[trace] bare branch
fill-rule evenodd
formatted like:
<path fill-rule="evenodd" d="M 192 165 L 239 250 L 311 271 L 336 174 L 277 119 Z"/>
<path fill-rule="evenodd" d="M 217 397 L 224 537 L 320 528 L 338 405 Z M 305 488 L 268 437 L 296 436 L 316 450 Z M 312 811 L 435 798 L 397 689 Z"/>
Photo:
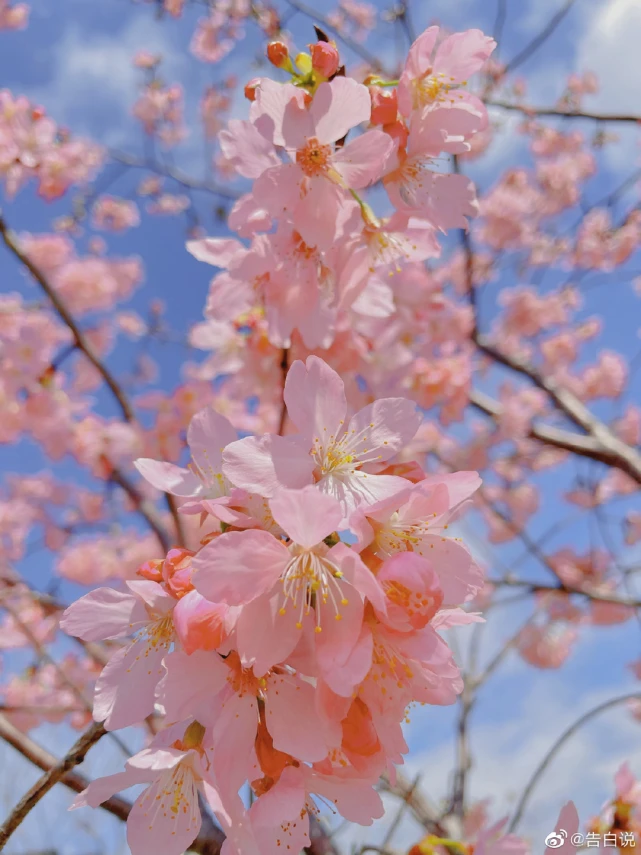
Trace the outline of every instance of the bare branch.
<path fill-rule="evenodd" d="M 123 472 L 116 468 L 112 468 L 110 479 L 124 490 L 132 500 L 136 510 L 147 522 L 158 538 L 162 548 L 166 553 L 171 547 L 171 543 L 169 537 L 160 517 L 153 503 L 143 497 L 134 484 L 125 476 Z"/>
<path fill-rule="evenodd" d="M 550 446 L 618 468 L 630 475 L 629 462 L 626 457 L 622 457 L 609 451 L 594 437 L 576 433 L 545 424 L 531 424 L 528 436 Z M 470 394 L 470 402 L 476 409 L 498 420 L 502 417 L 503 409 L 500 403 L 482 391 L 474 389 Z"/>
<path fill-rule="evenodd" d="M 204 191 L 235 202 L 241 194 L 232 189 L 208 180 L 195 178 L 174 167 L 151 160 L 145 159 L 111 148 L 108 152 L 110 158 L 120 164 L 135 169 L 145 169 L 171 179 L 187 189 Z"/>
<path fill-rule="evenodd" d="M 597 113 L 580 110 L 574 111 L 551 107 L 532 107 L 489 98 L 485 102 L 487 106 L 512 111 L 520 112 L 529 117 L 543 117 L 573 119 L 585 119 L 600 122 L 631 123 L 636 124 L 641 123 L 641 116 L 631 114 Z"/>
<path fill-rule="evenodd" d="M 0 714 L 0 737 L 8 744 L 34 765 L 43 771 L 47 772 L 55 766 L 57 762 L 56 758 L 36 743 L 28 736 L 13 725 L 6 716 Z M 117 797 L 113 797 L 100 804 L 102 808 L 122 820 L 127 820 L 131 806 L 126 800 Z M 61 783 L 76 793 L 80 793 L 88 786 L 89 782 L 85 777 L 75 771 L 67 771 L 60 779 Z"/>
<path fill-rule="evenodd" d="M 573 735 L 587 722 L 600 713 L 630 700 L 641 699 L 641 692 L 636 692 L 611 699 L 596 706 L 584 714 L 565 730 L 552 746 L 535 770 L 520 798 L 509 826 L 509 831 L 513 832 L 519 823 L 534 788 L 542 775 L 547 768 L 557 752 L 568 739 Z"/>
<path fill-rule="evenodd" d="M 29 813 L 55 784 L 63 779 L 67 773 L 82 762 L 90 748 L 98 742 L 106 733 L 103 723 L 94 722 L 88 729 L 77 741 L 63 759 L 51 767 L 21 799 L 0 828 L 0 851 Z"/>
<path fill-rule="evenodd" d="M 75 345 L 86 357 L 100 374 L 110 389 L 119 405 L 124 418 L 128 422 L 134 421 L 134 415 L 130 405 L 116 379 L 98 357 L 80 329 L 72 315 L 59 295 L 44 275 L 23 251 L 14 232 L 10 230 L 0 211 L 0 235 L 6 246 L 31 274 L 41 287 L 53 305 L 58 314 L 74 336 Z"/>
<path fill-rule="evenodd" d="M 551 377 L 545 377 L 539 373 L 535 367 L 518 356 L 506 354 L 496 348 L 492 341 L 476 331 L 473 336 L 474 341 L 482 352 L 500 364 L 526 377 L 538 388 L 545 391 L 554 404 L 578 427 L 582 429 L 601 447 L 602 461 L 622 470 L 641 485 L 641 454 L 635 449 L 618 438 L 607 425 L 597 418 L 579 398 Z"/>
<path fill-rule="evenodd" d="M 11 723 L 4 715 L 0 714 L 0 737 L 29 761 L 48 774 L 59 766 L 56 758 L 15 727 Z M 190 847 L 190 851 L 203 855 L 218 855 L 224 839 L 224 833 L 211 822 L 204 821 L 202 830 L 198 837 Z M 130 803 L 120 797 L 114 796 L 101 803 L 100 807 L 121 820 L 126 822 L 132 807 Z M 89 780 L 69 767 L 54 783 L 58 781 L 74 792 L 81 793 L 89 784 Z M 0 850 L 4 844 L 2 836 L 6 823 L 0 831 Z M 79 743 L 80 739 L 71 750 L 69 757 Z M 89 749 L 89 745 L 85 750 L 85 754 Z M 103 725 L 93 725 L 99 728 Z M 80 738 L 86 738 L 87 734 Z"/>
<path fill-rule="evenodd" d="M 570 594 L 583 596 L 594 601 L 614 604 L 624 606 L 635 609 L 641 607 L 641 601 L 633 598 L 622 597 L 614 594 L 604 594 L 594 590 L 574 588 L 562 584 L 556 585 L 546 585 L 508 577 L 500 580 L 492 579 L 488 580 L 492 585 L 526 588 L 533 592 L 545 592 Z"/>
<path fill-rule="evenodd" d="M 505 74 L 509 73 L 529 59 L 554 32 L 569 12 L 576 1 L 577 0 L 567 0 L 564 4 L 530 43 L 523 48 L 515 57 L 506 64 L 504 71 Z"/>

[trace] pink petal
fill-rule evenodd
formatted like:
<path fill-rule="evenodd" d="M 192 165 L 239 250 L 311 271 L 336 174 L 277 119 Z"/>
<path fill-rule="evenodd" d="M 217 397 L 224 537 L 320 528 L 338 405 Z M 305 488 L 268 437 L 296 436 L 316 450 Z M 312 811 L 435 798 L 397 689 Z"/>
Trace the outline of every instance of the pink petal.
<path fill-rule="evenodd" d="M 266 170 L 254 183 L 252 193 L 253 202 L 260 208 L 268 212 L 273 217 L 292 219 L 301 201 L 301 185 L 305 177 L 297 163 L 288 163 Z M 315 245 L 313 238 L 310 245 Z"/>
<path fill-rule="evenodd" d="M 439 26 L 432 26 L 423 31 L 410 47 L 406 63 L 406 68 L 413 78 L 419 78 L 426 74 L 432 67 L 432 57 L 433 51 L 439 32 Z"/>
<path fill-rule="evenodd" d="M 168 721 L 179 721 L 192 716 L 206 725 L 211 723 L 212 707 L 211 699 L 224 688 L 230 670 L 219 655 L 213 652 L 197 651 L 191 655 L 175 650 L 165 658 L 166 673 L 157 686 L 156 697 L 165 710 Z"/>
<path fill-rule="evenodd" d="M 289 550 L 269 532 L 254 530 L 247 530 L 240 532 L 228 532 L 216 538 L 200 550 L 191 563 L 195 571 L 192 578 L 194 586 L 204 597 L 212 602 L 222 602 L 231 605 L 245 604 L 271 589 L 276 583 L 290 558 Z"/>
<path fill-rule="evenodd" d="M 328 251 L 337 239 L 343 236 L 346 217 L 345 206 L 349 214 L 353 202 L 347 197 L 347 192 L 323 176 L 307 178 L 305 188 L 291 216 L 303 240 L 310 246 L 315 246 L 322 251 Z"/>
<path fill-rule="evenodd" d="M 302 769 L 289 766 L 284 769 L 277 785 L 272 788 L 255 802 L 251 809 L 252 823 L 257 830 L 262 828 L 279 827 L 281 822 L 290 822 L 298 818 L 306 800 L 305 784 Z M 293 848 L 291 852 L 297 852 Z"/>
<path fill-rule="evenodd" d="M 274 747 L 303 761 L 314 762 L 324 759 L 329 751 L 323 735 L 323 724 L 316 711 L 316 694 L 313 686 L 288 674 L 273 674 L 268 679 L 265 710 L 267 727 L 272 738 Z"/>
<path fill-rule="evenodd" d="M 305 363 L 297 359 L 289 368 L 284 391 L 284 399 L 287 406 L 288 415 L 299 431 L 312 439 L 318 437 L 323 445 L 331 435 L 338 436 L 347 411 L 347 405 L 343 382 L 339 375 L 321 359 L 315 356 L 309 356 Z"/>
<path fill-rule="evenodd" d="M 116 793 L 138 784 L 144 783 L 150 780 L 150 773 L 146 770 L 139 770 L 128 768 L 125 771 L 111 775 L 99 778 L 89 783 L 88 787 L 76 796 L 69 809 L 72 810 L 86 806 L 97 808 Z"/>
<path fill-rule="evenodd" d="M 274 151 L 273 146 L 258 130 L 252 123 L 231 118 L 227 123 L 226 128 L 219 132 L 218 139 L 223 156 L 232 163 L 236 171 L 243 177 L 254 179 L 258 178 L 266 169 L 279 163 L 278 158 Z"/>
<path fill-rule="evenodd" d="M 192 590 L 180 599 L 174 609 L 173 616 L 175 631 L 184 650 L 189 655 L 198 650 L 211 651 L 219 648 L 232 630 L 234 621 L 233 611 L 225 604 L 209 602 L 197 590 Z"/>
<path fill-rule="evenodd" d="M 572 843 L 572 836 L 578 831 L 579 825 L 579 816 L 575 805 L 572 801 L 568 801 L 561 810 L 553 831 L 560 831 L 562 828 L 568 835 L 564 837 L 564 841 L 561 846 L 547 846 L 544 855 L 553 855 L 553 853 L 561 853 L 561 855 L 574 855 L 577 849 L 576 845 Z"/>
<path fill-rule="evenodd" d="M 262 676 L 275 665 L 285 662 L 296 646 L 301 638 L 302 631 L 296 628 L 297 617 L 290 606 L 285 615 L 279 614 L 283 599 L 280 591 L 276 594 L 264 594 L 243 608 L 237 622 L 236 631 L 237 645 L 243 664 L 247 667 L 252 666 L 256 676 Z"/>
<path fill-rule="evenodd" d="M 459 608 L 454 608 L 450 609 L 441 609 L 433 619 L 431 625 L 436 629 L 446 629 L 454 626 L 467 625 L 471 623 L 485 622 L 485 618 L 479 613 L 467 612 Z"/>
<path fill-rule="evenodd" d="M 304 147 L 308 139 L 315 136 L 313 121 L 310 113 L 304 104 L 300 104 L 294 101 L 290 101 L 284 112 L 282 126 L 282 133 L 286 148 L 290 150 L 296 150 Z"/>
<path fill-rule="evenodd" d="M 187 434 L 187 439 L 192 457 L 203 474 L 209 480 L 215 480 L 222 468 L 222 452 L 225 446 L 237 440 L 237 432 L 226 417 L 222 416 L 210 407 L 206 407 L 194 415 L 190 422 Z"/>
<path fill-rule="evenodd" d="M 436 535 L 423 535 L 420 547 L 416 551 L 429 559 L 439 577 L 444 597 L 443 605 L 458 605 L 472 598 L 483 586 L 485 580 L 483 572 L 475 562 L 466 547 L 451 538 L 446 538 Z"/>
<path fill-rule="evenodd" d="M 373 644 L 373 636 L 369 629 L 364 625 L 355 645 L 344 663 L 340 665 L 333 664 L 323 670 L 323 678 L 328 687 L 335 693 L 343 698 L 352 698 L 354 687 L 359 685 L 365 678 L 372 666 Z"/>
<path fill-rule="evenodd" d="M 405 398 L 387 398 L 378 400 L 360 410 L 350 421 L 347 428 L 348 435 L 352 434 L 355 438 L 347 443 L 347 447 L 358 455 L 360 460 L 384 461 L 392 457 L 414 437 L 422 421 L 422 417 L 415 403 Z"/>
<path fill-rule="evenodd" d="M 138 458 L 134 464 L 142 476 L 157 489 L 177 496 L 188 497 L 196 495 L 202 489 L 202 482 L 193 472 L 168 462 L 164 462 L 146 458 Z"/>
<path fill-rule="evenodd" d="M 134 595 L 147 604 L 153 613 L 158 615 L 165 614 L 175 606 L 176 600 L 158 583 L 150 580 L 142 579 L 127 580 L 126 585 Z"/>
<path fill-rule="evenodd" d="M 317 662 L 325 675 L 332 669 L 345 665 L 359 639 L 363 622 L 363 602 L 359 594 L 350 585 L 344 585 L 342 590 L 347 603 L 339 605 L 341 620 L 336 619 L 335 613 L 329 608 L 329 604 L 321 606 L 321 619 L 320 624 L 322 631 L 316 635 Z"/>
<path fill-rule="evenodd" d="M 197 240 L 188 241 L 186 245 L 187 250 L 198 260 L 220 268 L 227 268 L 236 260 L 247 252 L 246 248 L 239 240 L 228 238 L 206 238 Z"/>
<path fill-rule="evenodd" d="M 162 647 L 151 646 L 147 638 L 142 637 L 126 647 L 116 652 L 104 668 L 96 683 L 93 712 L 95 721 L 104 721 L 106 730 L 115 730 L 142 722 L 154 710 L 156 686 L 164 674 L 162 662 L 166 650 Z"/>
<path fill-rule="evenodd" d="M 335 153 L 332 159 L 332 165 L 351 189 L 358 190 L 364 188 L 378 180 L 385 170 L 387 160 L 395 148 L 394 143 L 390 136 L 382 131 L 370 130 L 351 141 Z"/>
<path fill-rule="evenodd" d="M 436 73 L 442 73 L 447 78 L 452 78 L 453 82 L 460 83 L 467 80 L 470 76 L 480 70 L 496 47 L 496 42 L 492 38 L 485 36 L 483 32 L 477 29 L 472 29 L 465 32 L 453 34 L 444 40 L 437 49 L 434 61 L 434 69 Z"/>
<path fill-rule="evenodd" d="M 315 126 L 315 135 L 320 143 L 332 143 L 344 137 L 350 129 L 363 122 L 369 121 L 371 113 L 371 102 L 368 89 L 351 78 L 337 77 L 330 83 L 322 83 L 318 88 L 309 110 Z"/>
<path fill-rule="evenodd" d="M 421 490 L 435 483 L 444 483 L 447 489 L 449 497 L 449 507 L 453 508 L 474 494 L 482 484 L 482 480 L 477 471 L 460 471 L 451 474 L 430 476 L 419 483 Z"/>
<path fill-rule="evenodd" d="M 308 447 L 295 437 L 281 437 L 270 433 L 259 437 L 249 437 L 229 444 L 225 449 L 223 456 L 223 472 L 235 486 L 267 498 L 271 497 L 281 488 L 300 489 L 311 482 L 314 463 L 308 452 Z"/>
<path fill-rule="evenodd" d="M 342 519 L 342 512 L 339 504 L 333 497 L 324 495 L 311 484 L 299 490 L 281 490 L 270 502 L 270 508 L 274 519 L 296 544 L 308 548 L 318 545 L 323 539 L 336 530 Z"/>
<path fill-rule="evenodd" d="M 127 766 L 134 769 L 147 770 L 154 772 L 163 771 L 176 767 L 185 757 L 185 752 L 177 748 L 165 747 L 151 747 L 143 749 L 127 761 Z M 184 732 L 184 724 L 177 729 Z M 167 729 L 161 733 L 163 737 L 168 733 Z"/>
<path fill-rule="evenodd" d="M 282 131 L 286 107 L 293 100 L 300 105 L 304 104 L 305 92 L 289 83 L 285 84 L 277 83 L 268 78 L 262 78 L 256 92 L 256 98 L 250 109 L 250 120 L 261 134 L 270 142 L 275 145 L 284 146 L 285 142 Z"/>
<path fill-rule="evenodd" d="M 486 123 L 486 111 L 482 105 L 462 97 L 453 103 L 439 104 L 430 110 L 423 113 L 419 119 L 413 123 L 408 144 L 408 156 L 435 157 L 442 152 L 457 154 L 469 151 L 468 139 L 483 128 Z"/>
<path fill-rule="evenodd" d="M 408 482 L 398 476 L 378 475 L 369 474 L 360 470 L 356 470 L 340 476 L 328 475 L 318 482 L 318 488 L 324 493 L 335 496 L 341 503 L 344 513 L 343 523 L 346 524 L 356 508 L 361 505 L 370 505 L 391 497 L 397 494 Z"/>
<path fill-rule="evenodd" d="M 224 804 L 226 795 L 235 796 L 247 778 L 249 770 L 251 752 L 253 751 L 258 725 L 258 707 L 256 698 L 249 693 L 241 695 L 231 692 L 222 706 L 212 731 L 212 737 L 214 744 L 212 763 L 215 778 L 224 789 L 223 798 Z"/>
<path fill-rule="evenodd" d="M 360 593 L 363 598 L 367 598 L 382 615 L 386 613 L 386 598 L 377 578 L 363 562 L 357 552 L 341 542 L 329 551 L 327 558 L 338 566 L 346 580 Z"/>
<path fill-rule="evenodd" d="M 413 183 L 402 198 L 402 209 L 420 212 L 437 227 L 443 230 L 454 228 L 466 229 L 468 225 L 466 217 L 475 217 L 478 211 L 475 186 L 470 179 L 463 175 L 435 173 L 426 169 L 422 172 L 420 180 Z M 391 200 L 396 206 L 396 199 Z"/>
<path fill-rule="evenodd" d="M 140 600 L 130 594 L 105 587 L 101 587 L 89 592 L 71 605 L 65 611 L 59 626 L 68 634 L 90 642 L 114 638 L 131 633 L 133 626 L 148 620 L 147 612 Z"/>
<path fill-rule="evenodd" d="M 324 796 L 334 805 L 341 816 L 350 821 L 365 825 L 371 825 L 374 819 L 382 817 L 384 813 L 384 807 L 379 794 L 366 782 L 357 780 L 343 779 L 313 773 L 309 773 L 308 787 L 311 792 Z"/>
<path fill-rule="evenodd" d="M 166 789 L 172 773 L 168 772 L 157 780 L 138 797 L 133 806 L 127 822 L 127 841 L 132 855 L 147 855 L 154 852 L 161 852 L 165 855 L 182 855 L 197 836 L 201 826 L 201 816 L 198 801 L 198 792 L 193 774 L 188 768 L 184 774 L 179 801 L 174 805 L 175 782 L 171 789 Z"/>

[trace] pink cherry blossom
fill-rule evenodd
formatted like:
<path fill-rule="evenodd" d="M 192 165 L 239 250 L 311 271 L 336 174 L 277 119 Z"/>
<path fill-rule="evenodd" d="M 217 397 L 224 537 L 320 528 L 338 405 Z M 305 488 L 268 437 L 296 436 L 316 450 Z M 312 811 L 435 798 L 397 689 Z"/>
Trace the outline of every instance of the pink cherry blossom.
<path fill-rule="evenodd" d="M 145 580 L 127 582 L 128 594 L 108 588 L 99 588 L 83 596 L 66 610 L 60 625 L 63 630 L 86 641 L 95 641 L 133 635 L 133 640 L 114 654 L 104 669 L 97 683 L 94 704 L 94 719 L 104 721 L 107 728 L 112 730 L 127 726 L 143 719 L 153 710 L 155 689 L 163 673 L 161 662 L 176 638 L 171 614 L 176 602 L 158 583 Z"/>
<path fill-rule="evenodd" d="M 330 83 L 320 84 L 309 108 L 305 108 L 302 92 L 289 84 L 280 86 L 268 80 L 261 81 L 252 110 L 252 121 L 261 134 L 276 145 L 282 145 L 291 155 L 295 162 L 267 169 L 255 182 L 253 192 L 255 200 L 275 217 L 284 215 L 295 224 L 306 243 L 327 249 L 340 234 L 336 228 L 341 221 L 341 211 L 350 200 L 348 190 L 360 190 L 379 178 L 393 147 L 390 137 L 379 131 L 368 131 L 340 148 L 331 147 L 353 128 L 369 119 L 371 111 L 370 99 L 366 88 L 347 78 L 337 77 Z"/>

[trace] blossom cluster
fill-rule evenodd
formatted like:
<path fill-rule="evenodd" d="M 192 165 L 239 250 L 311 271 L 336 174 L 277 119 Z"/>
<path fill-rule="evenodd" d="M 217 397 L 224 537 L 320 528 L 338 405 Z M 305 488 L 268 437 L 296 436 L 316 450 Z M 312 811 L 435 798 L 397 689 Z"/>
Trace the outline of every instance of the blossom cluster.
<path fill-rule="evenodd" d="M 25 96 L 14 97 L 8 90 L 0 90 L 0 177 L 9 198 L 31 179 L 37 179 L 39 195 L 48 200 L 59 198 L 73 184 L 83 183 L 91 178 L 102 164 L 104 157 L 102 149 L 94 143 L 86 140 L 73 138 L 50 118 L 41 107 L 34 106 Z M 10 15 L 22 7 L 4 10 L 0 2 L 0 30 L 2 26 L 2 16 Z"/>
<path fill-rule="evenodd" d="M 187 468 L 142 457 L 136 462 L 140 473 L 155 487 L 179 497 L 182 513 L 201 521 L 201 540 L 196 550 L 175 547 L 162 559 L 145 561 L 125 590 L 96 588 L 66 609 L 61 628 L 87 642 L 131 637 L 111 658 L 96 682 L 93 716 L 110 730 L 141 723 L 156 710 L 163 713 L 166 727 L 117 774 L 91 783 L 74 805 L 98 805 L 116 791 L 140 782 L 148 785 L 136 802 L 128 822 L 128 840 L 134 855 L 162 845 L 162 852 L 179 854 L 193 841 L 200 827 L 198 793 L 202 794 L 226 831 L 228 853 L 298 851 L 310 842 L 307 812 L 319 812 L 314 796 L 348 819 L 368 825 L 383 812 L 382 802 L 373 787 L 381 774 L 401 762 L 407 749 L 402 730 L 410 704 L 452 704 L 462 689 L 460 672 L 439 630 L 480 619 L 461 607 L 480 590 L 484 577 L 465 546 L 447 528 L 480 483 L 475 471 L 428 477 L 419 468 L 394 464 L 394 458 L 415 434 L 421 419 L 413 403 L 403 398 L 379 399 L 349 417 L 343 381 L 325 362 L 313 356 L 290 367 L 283 395 L 294 432 L 238 438 L 230 422 L 210 407 L 195 414 L 187 432 L 192 461 Z M 248 781 L 257 799 L 247 811 L 238 792 Z"/>
<path fill-rule="evenodd" d="M 397 89 L 381 87 L 375 77 L 366 85 L 339 74 L 340 59 L 335 45 L 321 41 L 293 60 L 285 43 L 271 42 L 267 53 L 273 64 L 290 75 L 291 82 L 279 83 L 269 78 L 254 79 L 245 89 L 252 103 L 249 121 L 232 119 L 218 137 L 223 155 L 240 176 L 254 180 L 251 191 L 242 196 L 230 212 L 229 225 L 242 237 L 252 237 L 249 245 L 230 239 L 194 240 L 188 247 L 197 258 L 223 269 L 211 283 L 206 315 L 216 323 L 236 321 L 254 310 L 264 316 L 269 343 L 288 348 L 296 331 L 307 348 L 329 348 L 341 329 L 348 329 L 354 313 L 368 317 L 388 317 L 393 311 L 391 290 L 381 275 L 404 261 L 420 262 L 439 254 L 437 231 L 467 225 L 467 218 L 478 211 L 473 184 L 465 176 L 433 169 L 440 154 L 457 154 L 470 149 L 470 140 L 487 125 L 487 113 L 481 101 L 462 87 L 464 80 L 481 67 L 495 46 L 493 40 L 474 30 L 447 37 L 435 48 L 440 29 L 431 27 L 413 44 Z M 381 220 L 360 193 L 381 179 L 396 213 Z M 370 127 L 352 139 L 347 136 L 365 123 Z"/>

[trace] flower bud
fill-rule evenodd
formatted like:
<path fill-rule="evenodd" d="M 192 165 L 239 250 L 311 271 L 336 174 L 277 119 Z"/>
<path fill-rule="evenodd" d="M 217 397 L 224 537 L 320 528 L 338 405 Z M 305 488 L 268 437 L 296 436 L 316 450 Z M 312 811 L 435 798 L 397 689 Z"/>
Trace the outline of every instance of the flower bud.
<path fill-rule="evenodd" d="M 145 562 L 139 566 L 136 572 L 141 577 L 151 581 L 158 582 L 162 582 L 162 571 L 163 559 L 153 559 Z"/>
<path fill-rule="evenodd" d="M 273 41 L 268 44 L 266 52 L 268 60 L 277 68 L 281 69 L 291 67 L 291 62 L 287 45 L 281 41 Z"/>
<path fill-rule="evenodd" d="M 245 85 L 244 90 L 244 94 L 247 100 L 251 102 L 256 101 L 256 90 L 260 83 L 260 78 L 254 78 Z"/>
<path fill-rule="evenodd" d="M 337 49 L 333 44 L 326 42 L 319 42 L 309 46 L 312 60 L 312 67 L 315 72 L 326 79 L 333 77 L 339 66 L 339 54 Z"/>
<path fill-rule="evenodd" d="M 193 570 L 191 563 L 191 559 L 195 553 L 189 550 L 177 547 L 169 550 L 162 566 L 162 576 L 168 591 L 175 597 L 179 599 L 194 588 L 191 582 L 191 577 Z"/>
<path fill-rule="evenodd" d="M 370 93 L 372 105 L 371 118 L 371 123 L 377 125 L 386 125 L 394 123 L 397 117 L 398 111 L 397 94 L 395 89 L 385 89 L 375 86 L 370 86 Z"/>

